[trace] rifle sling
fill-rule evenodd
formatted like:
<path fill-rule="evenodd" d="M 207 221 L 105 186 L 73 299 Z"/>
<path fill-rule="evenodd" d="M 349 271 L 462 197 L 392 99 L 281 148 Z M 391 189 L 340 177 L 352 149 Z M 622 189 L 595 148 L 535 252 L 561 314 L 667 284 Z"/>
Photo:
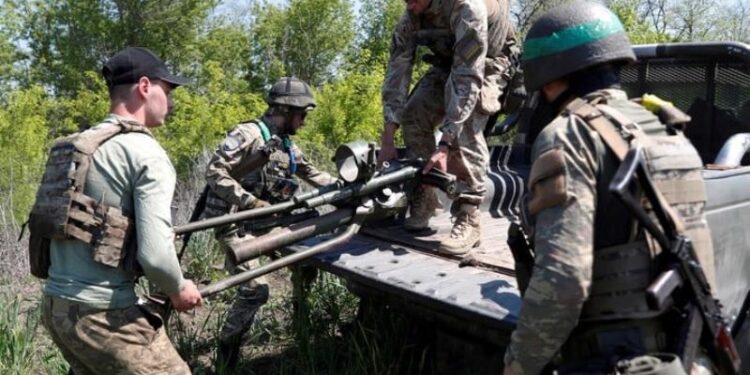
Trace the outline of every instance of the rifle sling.
<path fill-rule="evenodd" d="M 630 142 L 626 141 L 623 134 L 631 135 L 631 140 L 644 141 L 648 138 L 638 126 L 612 107 L 602 104 L 594 106 L 579 98 L 577 98 L 567 105 L 567 110 L 576 115 L 582 118 L 587 125 L 599 134 L 604 143 L 614 152 L 619 161 L 623 161 L 630 147 Z M 684 233 L 684 225 L 679 217 L 665 198 L 661 191 L 655 187 L 656 198 L 661 206 L 667 214 L 673 225 L 678 233 Z"/>

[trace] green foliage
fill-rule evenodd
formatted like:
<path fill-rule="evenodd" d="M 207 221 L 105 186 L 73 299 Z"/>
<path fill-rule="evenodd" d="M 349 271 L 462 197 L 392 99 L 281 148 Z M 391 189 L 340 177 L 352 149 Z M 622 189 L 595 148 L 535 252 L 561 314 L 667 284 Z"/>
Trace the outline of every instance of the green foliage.
<path fill-rule="evenodd" d="M 360 11 L 361 15 L 356 46 L 350 59 L 350 65 L 354 66 L 357 70 L 365 72 L 370 71 L 372 67 L 385 67 L 389 57 L 391 35 L 398 21 L 404 12 L 405 4 L 403 0 L 373 0 L 362 3 Z"/>
<path fill-rule="evenodd" d="M 346 0 L 290 0 L 286 7 L 263 3 L 255 3 L 253 13 L 257 15 L 251 28 L 251 57 L 248 71 L 252 88 L 259 91 L 270 85 L 278 77 L 286 75 L 294 75 L 315 86 L 319 86 L 328 81 L 335 75 L 335 66 L 354 38 L 354 25 L 350 2 Z"/>
<path fill-rule="evenodd" d="M 669 35 L 655 31 L 645 22 L 638 16 L 638 0 L 614 0 L 609 3 L 610 9 L 619 17 L 624 26 L 632 44 L 640 44 L 670 42 L 672 39 Z"/>
<path fill-rule="evenodd" d="M 241 121 L 251 119 L 262 113 L 266 106 L 261 96 L 250 93 L 237 93 L 226 90 L 224 86 L 225 76 L 220 64 L 214 61 L 209 61 L 201 68 L 206 76 L 206 84 L 200 89 L 194 89 L 189 86 L 175 90 L 172 95 L 175 107 L 173 112 L 165 125 L 155 131 L 156 137 L 168 152 L 178 171 L 182 174 L 192 165 L 195 155 L 207 148 L 213 149 L 231 127 Z"/>
<path fill-rule="evenodd" d="M 49 142 L 48 135 L 49 130 L 47 116 L 53 106 L 41 86 L 35 86 L 28 89 L 15 91 L 9 94 L 6 102 L 0 109 L 0 149 L 5 150 L 0 157 L 0 194 L 10 197 L 13 216 L 18 220 L 24 220 L 33 201 L 45 158 L 45 149 Z"/>
<path fill-rule="evenodd" d="M 22 296 L 3 292 L 0 295 L 0 374 L 21 374 L 38 373 L 43 370 L 48 374 L 65 373 L 67 364 L 58 351 L 53 347 L 41 332 L 43 329 L 40 325 L 40 312 L 38 306 L 24 306 Z"/>
<path fill-rule="evenodd" d="M 28 44 L 29 54 L 28 59 L 31 69 L 27 84 L 31 82 L 41 82 L 54 88 L 56 92 L 67 94 L 75 93 L 81 81 L 85 79 L 84 72 L 81 68 L 98 68 L 106 58 L 125 46 L 132 45 L 149 47 L 166 60 L 179 65 L 188 58 L 186 47 L 194 43 L 201 26 L 218 1 L 184 0 L 161 2 L 142 0 L 100 1 L 61 0 L 57 1 L 7 1 L 18 23 L 14 29 L 19 33 L 17 37 Z"/>
<path fill-rule="evenodd" d="M 300 133 L 298 138 L 331 149 L 343 143 L 353 140 L 361 139 L 369 141 L 377 141 L 383 124 L 380 100 L 380 89 L 383 79 L 383 70 L 376 68 L 369 73 L 351 73 L 325 86 L 317 95 L 318 107 L 312 113 L 305 128 Z"/>

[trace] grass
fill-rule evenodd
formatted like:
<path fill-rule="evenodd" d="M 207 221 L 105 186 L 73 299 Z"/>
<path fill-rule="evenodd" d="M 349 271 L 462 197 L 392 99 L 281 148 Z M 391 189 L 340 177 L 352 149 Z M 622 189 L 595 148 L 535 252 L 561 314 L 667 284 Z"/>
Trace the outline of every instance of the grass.
<path fill-rule="evenodd" d="M 259 312 L 254 325 L 245 338 L 240 365 L 242 369 L 267 374 L 412 374 L 429 373 L 427 348 L 409 339 L 417 324 L 395 314 L 382 314 L 383 310 L 360 305 L 359 298 L 350 293 L 342 279 L 326 273 L 311 274 L 308 269 L 296 269 L 295 273 L 285 269 L 268 276 L 271 287 L 271 299 Z M 0 349 L 0 374 L 66 374 L 68 366 L 40 323 L 40 284 L 27 274 L 26 241 L 17 242 L 20 227 L 7 213 L 6 204 L 0 199 L 0 276 Z M 190 313 L 172 314 L 168 324 L 168 333 L 175 346 L 196 374 L 224 374 L 213 369 L 216 356 L 217 338 L 235 291 L 229 290 L 207 300 L 202 307 Z M 200 282 L 216 281 L 226 276 L 222 269 L 223 257 L 210 230 L 194 234 L 182 263 L 186 276 Z M 177 223 L 186 223 L 204 182 L 199 172 L 205 169 L 206 156 L 202 156 L 191 176 L 184 176 L 176 191 Z M 330 164 L 330 150 L 310 153 L 320 162 Z"/>
<path fill-rule="evenodd" d="M 0 374 L 28 374 L 33 373 L 56 374 L 63 374 L 67 372 L 67 364 L 46 334 L 40 320 L 40 310 L 38 302 L 30 302 L 21 295 L 2 291 L 0 295 Z"/>

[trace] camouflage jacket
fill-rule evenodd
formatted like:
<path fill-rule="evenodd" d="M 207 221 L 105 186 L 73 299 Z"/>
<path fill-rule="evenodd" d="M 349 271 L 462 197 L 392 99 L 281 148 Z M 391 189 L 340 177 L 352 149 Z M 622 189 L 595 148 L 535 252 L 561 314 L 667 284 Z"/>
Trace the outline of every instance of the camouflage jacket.
<path fill-rule="evenodd" d="M 225 212 L 250 205 L 257 199 L 264 199 L 272 202 L 278 198 L 283 199 L 282 195 L 293 194 L 293 191 L 289 192 L 269 191 L 275 187 L 284 188 L 289 186 L 276 184 L 282 180 L 295 181 L 297 176 L 316 187 L 332 183 L 336 180 L 327 173 L 320 171 L 307 161 L 299 148 L 295 144 L 291 145 L 292 153 L 295 157 L 296 165 L 296 170 L 291 169 L 290 154 L 282 149 L 277 149 L 270 155 L 267 163 L 261 167 L 247 172 L 246 164 L 250 161 L 251 156 L 260 152 L 265 144 L 260 128 L 256 123 L 262 121 L 268 128 L 271 134 L 276 134 L 275 128 L 267 121 L 259 120 L 241 123 L 229 132 L 227 136 L 214 153 L 207 167 L 206 178 L 212 194 L 229 204 L 221 210 Z M 211 202 L 207 202 L 207 211 L 211 208 Z M 238 171 L 244 174 L 238 176 Z"/>
<path fill-rule="evenodd" d="M 533 274 L 525 293 L 517 325 L 506 353 L 505 362 L 518 375 L 539 374 L 545 365 L 551 363 L 577 327 L 592 295 L 592 288 L 595 250 L 626 243 L 630 237 L 629 212 L 617 209 L 621 206 L 607 189 L 619 162 L 597 133 L 576 115 L 564 112 L 545 127 L 535 141 L 532 150 L 532 163 L 548 170 L 547 178 L 530 182 L 529 212 L 531 216 L 536 257 Z M 666 197 L 683 219 L 691 220 L 685 227 L 695 228 L 687 233 L 694 241 L 695 248 L 709 280 L 713 280 L 713 256 L 708 229 L 703 212 L 705 197 L 704 193 L 695 203 L 674 206 L 672 199 Z M 637 104 L 627 100 L 626 94 L 619 90 L 602 90 L 588 95 L 584 100 L 604 95 L 609 106 L 617 110 L 634 123 L 649 137 L 666 135 L 666 128 L 653 114 Z M 675 156 L 669 146 L 661 146 L 662 155 L 651 155 L 648 163 L 669 163 L 671 168 L 686 170 L 697 168 L 698 175 L 690 177 L 702 183 L 700 158 L 692 147 Z M 559 158 L 544 158 L 555 153 Z M 691 165 L 678 165 L 688 160 Z M 561 164 L 559 168 L 550 164 Z"/>
<path fill-rule="evenodd" d="M 417 45 L 427 45 L 437 58 L 449 61 L 450 73 L 446 86 L 445 104 L 446 114 L 441 130 L 455 138 L 479 101 L 486 106 L 485 112 L 494 113 L 500 109 L 497 101 L 501 87 L 502 74 L 510 65 L 508 59 L 503 56 L 503 46 L 510 28 L 508 17 L 508 3 L 504 0 L 433 0 L 426 11 L 418 16 L 406 12 L 400 20 L 394 32 L 390 49 L 390 58 L 382 90 L 385 122 L 401 123 L 401 113 L 407 101 Z M 480 96 L 487 96 L 486 100 L 480 100 Z"/>

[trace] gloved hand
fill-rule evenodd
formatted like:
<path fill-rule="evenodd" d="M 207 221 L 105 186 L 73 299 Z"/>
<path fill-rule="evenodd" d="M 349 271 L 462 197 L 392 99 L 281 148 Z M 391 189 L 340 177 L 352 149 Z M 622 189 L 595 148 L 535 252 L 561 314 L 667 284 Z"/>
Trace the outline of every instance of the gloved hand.
<path fill-rule="evenodd" d="M 270 206 L 270 203 L 264 200 L 262 200 L 251 195 L 247 194 L 242 200 L 240 207 L 241 210 L 247 210 L 261 208 Z"/>
<path fill-rule="evenodd" d="M 251 209 L 255 209 L 267 207 L 271 206 L 272 205 L 268 202 L 264 200 L 260 199 L 256 199 L 253 203 Z"/>

